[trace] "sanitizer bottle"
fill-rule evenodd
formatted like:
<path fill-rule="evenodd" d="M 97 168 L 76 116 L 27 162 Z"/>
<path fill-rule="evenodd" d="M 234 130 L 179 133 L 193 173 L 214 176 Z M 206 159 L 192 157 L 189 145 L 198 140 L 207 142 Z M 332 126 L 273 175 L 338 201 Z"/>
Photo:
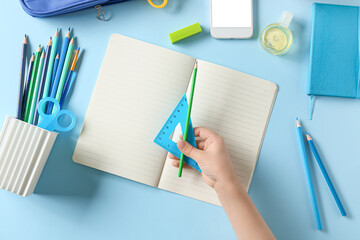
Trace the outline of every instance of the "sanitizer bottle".
<path fill-rule="evenodd" d="M 279 23 L 274 23 L 269 25 L 265 28 L 261 34 L 260 40 L 262 45 L 263 49 L 275 55 L 282 55 L 286 53 L 289 49 L 292 43 L 292 36 L 291 32 L 288 28 L 292 20 L 293 14 L 289 12 L 285 11 L 282 15 L 280 19 Z"/>

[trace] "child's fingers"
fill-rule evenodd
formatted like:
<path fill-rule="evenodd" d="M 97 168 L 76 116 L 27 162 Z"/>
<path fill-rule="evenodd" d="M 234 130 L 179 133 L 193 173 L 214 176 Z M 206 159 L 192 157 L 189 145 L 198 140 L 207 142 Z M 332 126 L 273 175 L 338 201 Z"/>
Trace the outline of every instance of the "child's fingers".
<path fill-rule="evenodd" d="M 170 153 L 169 154 L 169 158 L 175 160 L 179 160 L 179 158 L 178 158 L 174 155 Z"/>
<path fill-rule="evenodd" d="M 172 166 L 177 167 L 179 167 L 180 161 L 178 160 L 173 160 L 172 162 Z"/>
<path fill-rule="evenodd" d="M 205 141 L 203 140 L 198 140 L 196 141 L 197 147 L 198 149 L 203 150 L 205 146 Z"/>
<path fill-rule="evenodd" d="M 180 160 L 173 160 L 172 162 L 172 166 L 177 167 L 178 168 L 180 164 Z M 192 168 L 187 164 L 185 163 L 183 166 L 184 168 L 188 169 Z"/>
<path fill-rule="evenodd" d="M 217 136 L 217 134 L 210 130 L 204 127 L 195 127 L 194 130 L 195 137 L 199 137 L 203 139 L 204 140 L 205 140 L 210 137 L 213 136 Z M 183 140 L 183 136 L 182 133 L 179 137 L 180 140 Z"/>
<path fill-rule="evenodd" d="M 201 140 L 203 139 L 199 140 L 196 140 L 196 144 L 198 149 L 203 150 L 205 145 L 205 140 Z M 183 139 L 182 135 L 179 136 L 180 140 L 184 140 Z M 173 158 L 169 157 L 172 159 L 175 159 Z M 170 154 L 169 155 L 170 157 Z"/>
<path fill-rule="evenodd" d="M 205 140 L 210 137 L 215 135 L 217 134 L 208 129 L 203 127 L 197 127 L 193 129 L 195 130 L 194 131 L 195 137 L 200 137 L 204 140 Z"/>

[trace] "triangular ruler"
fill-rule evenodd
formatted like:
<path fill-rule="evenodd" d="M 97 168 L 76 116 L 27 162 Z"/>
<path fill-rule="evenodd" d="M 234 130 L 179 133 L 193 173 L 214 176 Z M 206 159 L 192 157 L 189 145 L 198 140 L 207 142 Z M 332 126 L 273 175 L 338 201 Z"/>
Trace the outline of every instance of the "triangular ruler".
<path fill-rule="evenodd" d="M 177 146 L 175 142 L 170 139 L 171 136 L 176 127 L 179 123 L 183 132 L 185 128 L 188 108 L 188 102 L 185 93 L 179 102 L 162 128 L 159 133 L 153 141 L 160 146 L 180 159 L 181 153 Z M 191 120 L 190 120 L 188 136 L 187 140 L 192 146 L 196 147 L 196 142 L 192 124 Z M 192 159 L 185 156 L 184 160 L 188 165 L 201 172 L 199 167 L 195 160 Z"/>

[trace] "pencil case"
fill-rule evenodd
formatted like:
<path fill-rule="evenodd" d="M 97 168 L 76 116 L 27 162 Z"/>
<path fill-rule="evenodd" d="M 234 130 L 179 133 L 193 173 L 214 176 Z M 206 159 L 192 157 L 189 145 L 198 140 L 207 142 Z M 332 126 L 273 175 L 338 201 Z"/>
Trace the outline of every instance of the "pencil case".
<path fill-rule="evenodd" d="M 102 6 L 122 2 L 129 0 L 20 0 L 20 4 L 21 4 L 25 12 L 34 17 L 47 17 L 59 15 L 78 11 L 97 6 Z"/>
<path fill-rule="evenodd" d="M 58 133 L 49 131 L 9 116 L 7 116 L 0 134 L 0 188 L 25 197 L 33 193 L 55 141 L 57 137 Z"/>

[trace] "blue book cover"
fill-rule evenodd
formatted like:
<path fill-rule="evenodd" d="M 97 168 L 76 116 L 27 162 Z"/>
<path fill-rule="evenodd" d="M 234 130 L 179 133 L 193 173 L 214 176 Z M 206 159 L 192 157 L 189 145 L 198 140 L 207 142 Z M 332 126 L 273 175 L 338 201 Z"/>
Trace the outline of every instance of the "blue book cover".
<path fill-rule="evenodd" d="M 344 97 L 353 98 L 360 98 L 359 90 L 359 7 L 353 6 L 334 5 L 314 3 L 313 8 L 313 14 L 311 40 L 310 53 L 310 59 L 309 76 L 307 88 L 307 94 L 311 95 Z"/>

